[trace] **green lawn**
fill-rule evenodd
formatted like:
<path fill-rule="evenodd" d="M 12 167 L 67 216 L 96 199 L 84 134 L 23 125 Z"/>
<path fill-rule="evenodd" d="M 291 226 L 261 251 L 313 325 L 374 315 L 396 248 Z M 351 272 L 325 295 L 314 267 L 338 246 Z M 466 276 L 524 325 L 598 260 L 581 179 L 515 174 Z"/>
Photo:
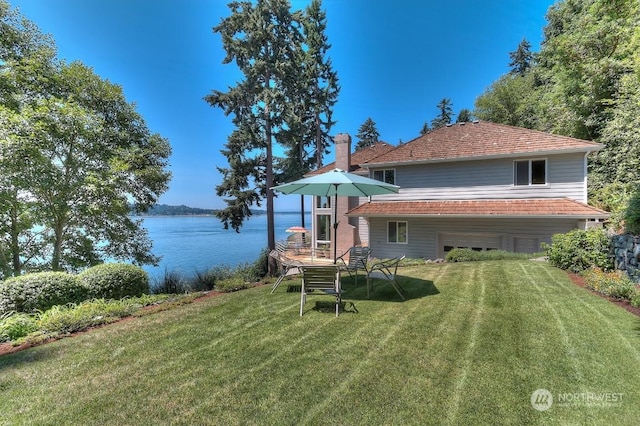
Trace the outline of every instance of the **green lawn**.
<path fill-rule="evenodd" d="M 286 293 L 286 280 L 273 295 L 268 286 L 232 293 L 93 331 L 0 358 L 0 424 L 132 424 L 239 424 L 281 425 L 290 424 L 395 425 L 418 424 L 637 424 L 640 417 L 640 319 L 571 283 L 565 273 L 538 261 L 493 261 L 406 267 L 399 270 L 410 297 L 402 303 L 391 287 L 378 284 L 370 300 L 365 300 L 364 278 L 355 289 L 347 275 L 345 300 L 353 302 L 358 312 L 326 313 L 313 310 L 314 301 L 329 299 L 310 295 L 304 317 L 299 318 L 299 293 Z M 533 409 L 531 396 L 536 389 L 547 389 L 555 400 L 547 411 Z"/>

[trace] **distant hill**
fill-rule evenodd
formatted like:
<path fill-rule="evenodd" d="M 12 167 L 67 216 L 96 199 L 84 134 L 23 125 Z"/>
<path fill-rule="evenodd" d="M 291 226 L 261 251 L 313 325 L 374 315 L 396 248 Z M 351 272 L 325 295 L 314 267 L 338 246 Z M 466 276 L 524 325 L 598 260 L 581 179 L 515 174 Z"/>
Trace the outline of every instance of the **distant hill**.
<path fill-rule="evenodd" d="M 206 209 L 191 207 L 183 205 L 176 206 L 163 204 L 157 204 L 152 207 L 145 213 L 139 215 L 141 216 L 209 216 L 214 215 L 216 210 L 210 209 Z"/>
<path fill-rule="evenodd" d="M 206 209 L 194 207 L 190 207 L 185 205 L 178 205 L 180 206 L 161 204 L 156 204 L 143 214 L 136 214 L 139 216 L 213 216 L 219 210 L 213 209 Z M 260 215 L 267 214 L 265 210 L 252 210 L 251 211 L 253 215 Z M 280 214 L 299 214 L 299 212 L 277 212 Z M 133 208 L 131 205 L 130 211 L 135 215 Z"/>

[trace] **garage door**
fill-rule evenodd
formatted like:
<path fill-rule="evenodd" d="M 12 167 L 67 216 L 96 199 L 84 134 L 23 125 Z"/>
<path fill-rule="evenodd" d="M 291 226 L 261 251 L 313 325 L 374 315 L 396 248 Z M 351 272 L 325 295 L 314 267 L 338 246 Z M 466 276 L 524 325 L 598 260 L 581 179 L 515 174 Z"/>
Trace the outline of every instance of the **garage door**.
<path fill-rule="evenodd" d="M 477 251 L 497 250 L 502 248 L 501 242 L 502 238 L 498 235 L 492 234 L 465 234 L 447 233 L 440 235 L 440 249 L 441 257 L 445 256 L 447 252 L 454 248 L 466 248 Z"/>

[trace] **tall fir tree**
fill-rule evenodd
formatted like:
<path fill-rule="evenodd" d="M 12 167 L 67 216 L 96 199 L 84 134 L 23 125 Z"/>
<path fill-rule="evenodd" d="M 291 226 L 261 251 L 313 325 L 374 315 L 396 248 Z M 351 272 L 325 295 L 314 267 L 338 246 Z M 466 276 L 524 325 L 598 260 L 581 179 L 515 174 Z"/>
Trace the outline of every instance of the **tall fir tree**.
<path fill-rule="evenodd" d="M 452 121 L 453 113 L 451 100 L 447 98 L 443 98 L 437 105 L 439 111 L 439 115 L 434 118 L 431 123 L 433 130 L 437 129 L 451 123 Z"/>
<path fill-rule="evenodd" d="M 204 99 L 211 105 L 223 109 L 226 115 L 232 115 L 235 128 L 221 152 L 226 156 L 230 167 L 217 167 L 224 179 L 216 188 L 216 194 L 225 199 L 226 207 L 216 213 L 226 229 L 230 226 L 238 233 L 245 219 L 251 216 L 251 205 L 261 206 L 262 200 L 266 198 L 268 249 L 275 249 L 274 211 L 274 195 L 271 189 L 274 185 L 274 146 L 285 125 L 296 90 L 295 84 L 299 71 L 296 55 L 301 45 L 301 36 L 287 0 L 258 0 L 255 4 L 247 1 L 230 3 L 231 15 L 225 18 L 214 28 L 214 32 L 220 34 L 226 54 L 223 63 L 235 62 L 244 78 L 226 92 L 215 90 Z M 275 265 L 270 263 L 270 271 L 275 270 Z"/>
<path fill-rule="evenodd" d="M 531 47 L 530 43 L 524 38 L 519 44 L 516 51 L 508 53 L 512 61 L 508 64 L 511 68 L 510 74 L 515 74 L 521 76 L 525 75 L 526 73 L 531 67 L 533 59 L 533 55 L 530 49 Z"/>
<path fill-rule="evenodd" d="M 286 129 L 283 129 L 281 141 L 286 147 L 286 157 L 279 166 L 281 173 L 279 177 L 283 182 L 297 179 L 313 168 L 320 168 L 324 157 L 328 152 L 328 147 L 332 142 L 328 132 L 335 123 L 332 118 L 332 109 L 337 100 L 339 89 L 337 73 L 333 69 L 331 59 L 327 56 L 330 48 L 326 34 L 326 14 L 322 9 L 321 0 L 312 0 L 311 4 L 299 15 L 303 36 L 303 48 L 298 51 L 299 68 L 302 72 L 300 78 L 296 79 L 298 95 L 292 101 L 293 113 L 288 115 Z M 304 196 L 301 196 L 301 225 L 305 226 L 304 207 Z"/>
<path fill-rule="evenodd" d="M 359 128 L 355 138 L 359 139 L 355 149 L 356 151 L 365 148 L 370 147 L 376 144 L 379 140 L 379 133 L 376 127 L 376 123 L 369 116 L 365 121 Z"/>

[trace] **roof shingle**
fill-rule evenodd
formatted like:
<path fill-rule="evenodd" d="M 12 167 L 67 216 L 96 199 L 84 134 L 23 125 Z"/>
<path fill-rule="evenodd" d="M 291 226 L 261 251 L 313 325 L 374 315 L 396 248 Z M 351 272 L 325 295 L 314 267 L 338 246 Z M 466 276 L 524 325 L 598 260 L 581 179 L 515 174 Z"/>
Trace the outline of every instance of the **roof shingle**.
<path fill-rule="evenodd" d="M 573 138 L 522 128 L 488 122 L 480 121 L 476 122 L 461 123 L 436 129 L 388 152 L 369 160 L 369 165 L 391 163 L 431 161 L 485 157 L 512 156 L 517 155 L 556 152 L 588 152 L 598 150 L 602 148 L 601 144 Z"/>
<path fill-rule="evenodd" d="M 370 147 L 364 148 L 354 151 L 351 155 L 351 165 L 350 170 L 345 170 L 351 173 L 362 174 L 364 170 L 358 165 L 366 163 L 372 159 L 393 150 L 396 147 L 385 142 L 377 142 L 376 144 Z M 306 174 L 306 176 L 310 176 L 333 170 L 335 167 L 335 161 L 321 168 Z M 368 174 L 365 170 L 364 174 Z"/>

